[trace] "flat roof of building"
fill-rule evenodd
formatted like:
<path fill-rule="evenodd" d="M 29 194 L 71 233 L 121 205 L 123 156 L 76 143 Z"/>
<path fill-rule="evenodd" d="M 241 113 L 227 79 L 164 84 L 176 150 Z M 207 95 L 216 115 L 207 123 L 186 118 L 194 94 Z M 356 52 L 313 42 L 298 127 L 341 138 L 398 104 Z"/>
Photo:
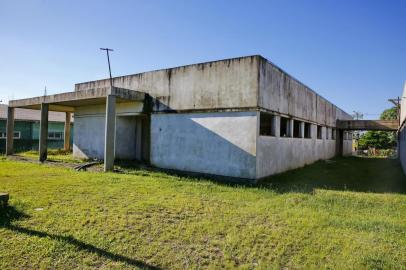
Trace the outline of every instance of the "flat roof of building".
<path fill-rule="evenodd" d="M 9 105 L 11 107 L 19 108 L 40 109 L 41 104 L 51 104 L 49 109 L 50 111 L 73 112 L 73 108 L 77 106 L 101 104 L 105 103 L 105 99 L 109 94 L 117 96 L 117 102 L 134 101 L 143 101 L 145 97 L 145 93 L 116 87 L 112 88 L 108 87 L 84 90 L 82 91 L 68 92 L 52 95 L 43 96 L 16 100 L 10 100 Z"/>
<path fill-rule="evenodd" d="M 40 112 L 39 110 L 29 109 L 16 108 L 15 111 L 15 120 L 26 121 L 40 121 Z M 66 117 L 65 113 L 61 112 L 56 112 L 50 111 L 49 114 L 49 121 L 56 122 L 65 122 L 65 117 Z M 3 104 L 0 104 L 0 119 L 7 119 L 7 110 L 8 106 Z"/>

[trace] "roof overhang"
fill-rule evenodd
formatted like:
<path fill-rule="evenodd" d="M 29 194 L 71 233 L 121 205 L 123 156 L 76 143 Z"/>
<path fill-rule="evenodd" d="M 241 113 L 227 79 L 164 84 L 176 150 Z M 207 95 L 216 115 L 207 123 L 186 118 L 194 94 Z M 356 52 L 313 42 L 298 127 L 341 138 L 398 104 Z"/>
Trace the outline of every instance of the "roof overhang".
<path fill-rule="evenodd" d="M 9 107 L 35 109 L 40 109 L 42 104 L 49 104 L 49 110 L 53 111 L 74 112 L 74 108 L 80 106 L 104 104 L 106 103 L 106 98 L 108 95 L 112 95 L 116 96 L 116 102 L 121 103 L 126 102 L 137 101 L 144 102 L 146 95 L 146 93 L 122 88 L 110 87 L 105 87 L 103 88 L 91 89 L 80 91 L 60 93 L 61 94 L 50 95 L 9 101 Z"/>

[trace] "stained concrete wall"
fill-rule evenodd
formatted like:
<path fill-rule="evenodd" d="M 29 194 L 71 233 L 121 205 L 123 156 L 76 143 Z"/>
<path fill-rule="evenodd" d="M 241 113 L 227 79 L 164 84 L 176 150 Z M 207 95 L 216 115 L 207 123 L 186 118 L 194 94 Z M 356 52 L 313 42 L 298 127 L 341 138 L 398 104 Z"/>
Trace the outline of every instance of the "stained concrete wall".
<path fill-rule="evenodd" d="M 259 64 L 259 97 L 258 106 L 261 108 L 316 123 L 332 127 L 336 127 L 336 119 L 343 119 L 352 120 L 351 116 L 319 95 L 311 89 L 294 78 L 264 58 L 261 58 Z"/>
<path fill-rule="evenodd" d="M 404 172 L 406 175 L 406 100 L 405 98 L 401 98 L 400 111 L 400 120 L 401 126 L 398 132 L 398 155 Z M 406 83 L 405 81 L 402 97 L 406 97 Z"/>
<path fill-rule="evenodd" d="M 263 109 L 276 115 L 276 132 L 275 136 L 258 136 L 257 141 L 257 178 L 262 178 L 267 176 L 303 166 L 314 162 L 321 159 L 328 159 L 336 156 L 336 140 L 326 137 L 326 128 L 335 128 L 337 119 L 353 119 L 350 115 L 346 113 L 282 70 L 265 59 L 261 58 L 259 64 L 259 97 L 258 106 Z M 280 115 L 293 119 L 296 119 L 312 123 L 311 130 L 312 138 L 284 138 L 279 137 L 279 131 Z M 351 141 L 344 140 L 343 145 L 343 154 L 347 155 L 351 154 Z M 317 139 L 317 124 L 322 126 L 323 139 Z"/>
<path fill-rule="evenodd" d="M 151 118 L 151 163 L 157 167 L 218 175 L 255 179 L 256 175 L 256 135 L 257 125 L 256 112 L 219 112 L 217 113 L 193 113 L 171 114 L 153 114 Z"/>
<path fill-rule="evenodd" d="M 247 178 L 260 178 L 268 175 L 303 166 L 319 159 L 332 158 L 336 153 L 336 141 L 329 139 L 265 138 L 259 136 L 258 110 L 262 110 L 312 123 L 315 130 L 317 124 L 331 128 L 336 126 L 336 119 L 348 120 L 352 117 L 261 56 L 244 57 L 192 65 L 114 78 L 114 86 L 148 93 L 153 99 L 153 112 L 151 120 L 151 163 L 156 166 L 165 168 Z M 77 84 L 74 91 L 103 88 L 109 85 L 108 79 Z M 344 140 L 344 154 L 348 154 L 352 144 Z M 104 121 L 95 120 L 93 124 L 99 126 Z M 162 114 L 175 109 L 178 113 Z M 221 112 L 233 109 L 243 112 Z M 102 153 L 101 149 L 92 150 L 97 154 Z M 316 130 L 312 134 L 315 138 Z M 205 114 L 199 113 L 204 110 Z"/>
<path fill-rule="evenodd" d="M 326 136 L 326 127 L 322 127 L 322 139 L 317 139 L 317 125 L 311 125 L 311 138 L 280 137 L 280 131 L 279 127 L 280 123 L 280 117 L 276 115 L 275 124 L 275 136 L 260 136 L 258 132 L 257 142 L 256 173 L 258 179 L 289 170 L 301 167 L 321 159 L 328 159 L 333 158 L 336 154 L 336 140 Z M 351 155 L 351 140 L 343 140 L 343 155 Z"/>
<path fill-rule="evenodd" d="M 114 78 L 114 86 L 139 91 L 146 92 L 154 98 L 154 111 L 177 110 L 190 110 L 240 108 L 254 107 L 257 105 L 258 83 L 258 66 L 259 56 L 244 57 L 191 65 L 168 69 L 148 72 Z M 75 91 L 101 88 L 109 86 L 109 80 L 100 80 L 84 83 L 76 84 Z"/>
<path fill-rule="evenodd" d="M 87 106 L 77 107 L 75 110 L 75 123 L 73 149 L 73 156 L 76 158 L 93 158 L 104 159 L 105 121 L 105 105 L 93 105 L 91 106 Z M 143 105 L 141 102 L 129 102 L 127 103 L 118 103 L 116 107 L 116 133 L 115 152 L 116 158 L 123 159 L 132 159 L 136 158 L 136 129 L 141 127 L 136 124 L 136 117 L 139 116 L 142 111 Z"/>

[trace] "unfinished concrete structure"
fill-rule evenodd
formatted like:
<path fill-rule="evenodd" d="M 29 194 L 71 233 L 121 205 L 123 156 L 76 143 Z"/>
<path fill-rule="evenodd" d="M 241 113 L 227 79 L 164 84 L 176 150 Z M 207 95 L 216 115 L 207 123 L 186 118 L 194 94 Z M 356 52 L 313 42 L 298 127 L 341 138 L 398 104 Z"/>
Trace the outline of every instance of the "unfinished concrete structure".
<path fill-rule="evenodd" d="M 113 78 L 113 89 L 107 79 L 76 84 L 75 91 L 51 96 L 10 101 L 10 110 L 16 107 L 42 109 L 41 125 L 45 133 L 48 110 L 74 112 L 75 122 L 73 153 L 74 157 L 105 159 L 105 170 L 112 170 L 114 158 L 143 160 L 155 166 L 162 168 L 257 180 L 264 177 L 308 164 L 318 160 L 351 153 L 351 133 L 337 128 L 337 120 L 352 120 L 351 116 L 261 56 L 244 57 L 172 68 Z M 46 143 L 41 141 L 41 161 L 46 157 Z M 10 126 L 12 131 L 12 113 L 10 113 Z"/>

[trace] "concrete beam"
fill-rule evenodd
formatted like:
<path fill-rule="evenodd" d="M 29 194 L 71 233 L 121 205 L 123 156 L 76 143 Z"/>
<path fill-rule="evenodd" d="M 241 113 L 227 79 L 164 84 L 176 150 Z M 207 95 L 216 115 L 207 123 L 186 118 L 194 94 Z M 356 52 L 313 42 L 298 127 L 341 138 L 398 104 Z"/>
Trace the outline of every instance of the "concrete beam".
<path fill-rule="evenodd" d="M 64 129 L 64 149 L 65 151 L 69 151 L 71 147 L 70 143 L 71 135 L 71 114 L 70 112 L 66 112 L 65 124 Z"/>
<path fill-rule="evenodd" d="M 47 149 L 48 129 L 48 119 L 49 105 L 47 104 L 42 104 L 41 107 L 40 131 L 39 134 L 39 161 L 42 162 L 46 160 L 47 158 Z"/>
<path fill-rule="evenodd" d="M 115 149 L 115 136 L 116 114 L 116 96 L 112 95 L 108 95 L 106 98 L 106 106 L 105 129 L 105 136 L 104 159 L 104 171 L 111 171 L 114 169 Z"/>
<path fill-rule="evenodd" d="M 145 101 L 146 94 L 142 92 L 125 89 L 121 88 L 112 87 L 105 87 L 103 88 L 91 89 L 80 91 L 72 92 L 68 92 L 52 95 L 29 98 L 25 99 L 16 100 L 12 100 L 8 103 L 10 107 L 31 108 L 35 108 L 35 106 L 39 106 L 41 104 L 52 104 L 52 106 L 60 105 L 59 107 L 55 107 L 55 110 L 61 110 L 66 109 L 66 111 L 72 111 L 71 107 L 80 106 L 90 104 L 94 104 L 98 101 L 104 103 L 106 97 L 110 95 L 114 95 L 119 99 L 125 101 Z"/>
<path fill-rule="evenodd" d="M 6 136 L 6 155 L 11 155 L 13 154 L 13 150 L 14 130 L 14 115 L 15 109 L 10 107 L 8 107 L 7 119 Z"/>
<path fill-rule="evenodd" d="M 136 158 L 137 160 L 141 160 L 142 158 L 142 119 L 141 117 L 137 117 L 136 120 L 136 144 L 135 148 L 136 154 Z"/>
<path fill-rule="evenodd" d="M 337 120 L 337 128 L 344 130 L 370 130 L 391 131 L 397 131 L 399 123 L 398 120 Z"/>

